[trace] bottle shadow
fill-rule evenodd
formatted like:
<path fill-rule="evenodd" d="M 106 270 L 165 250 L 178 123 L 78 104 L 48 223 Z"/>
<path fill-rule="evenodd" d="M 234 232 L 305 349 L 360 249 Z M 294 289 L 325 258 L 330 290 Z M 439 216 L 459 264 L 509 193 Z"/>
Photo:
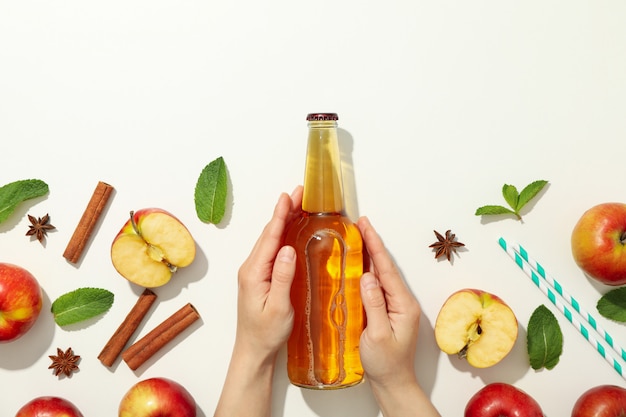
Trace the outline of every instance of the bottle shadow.
<path fill-rule="evenodd" d="M 287 394 L 290 390 L 299 390 L 302 397 L 310 409 L 314 411 L 316 415 L 327 417 L 340 417 L 349 416 L 376 417 L 379 413 L 379 408 L 373 396 L 367 379 L 359 385 L 343 389 L 327 390 L 318 390 L 301 388 L 291 385 L 286 372 L 286 349 L 282 349 L 277 360 L 277 371 L 274 378 L 274 386 L 272 402 L 273 406 L 273 415 L 280 416 L 285 415 L 285 406 Z"/>
<path fill-rule="evenodd" d="M 341 169 L 344 197 L 344 205 L 347 217 L 354 221 L 359 218 L 359 213 L 356 183 L 356 178 L 354 170 L 354 165 L 352 156 L 354 147 L 354 140 L 352 135 L 344 129 L 338 128 L 337 130 L 341 164 Z"/>

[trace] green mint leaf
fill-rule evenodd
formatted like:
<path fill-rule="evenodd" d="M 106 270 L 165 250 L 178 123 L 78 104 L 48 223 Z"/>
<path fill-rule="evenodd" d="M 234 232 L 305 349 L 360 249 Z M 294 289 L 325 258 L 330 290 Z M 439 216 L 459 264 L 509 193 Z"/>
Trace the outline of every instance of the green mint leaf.
<path fill-rule="evenodd" d="M 195 207 L 198 218 L 203 222 L 217 224 L 221 221 L 225 213 L 226 200 L 227 194 L 227 179 L 226 166 L 222 157 L 218 157 L 203 169 L 198 179 L 195 190 Z"/>
<path fill-rule="evenodd" d="M 504 207 L 496 205 L 490 205 L 482 207 L 476 210 L 476 215 L 489 215 L 510 214 L 514 214 L 518 220 L 522 219 L 521 215 L 519 214 L 521 209 L 540 192 L 547 183 L 545 180 L 539 180 L 527 185 L 519 194 L 516 187 L 512 185 L 506 184 L 502 187 L 502 193 L 505 200 L 511 208 L 511 210 L 505 209 Z"/>
<path fill-rule="evenodd" d="M 60 296 L 52 304 L 51 309 L 55 321 L 59 326 L 63 326 L 80 322 L 107 312 L 112 306 L 114 299 L 114 294 L 107 290 L 98 288 L 80 288 Z"/>
<path fill-rule="evenodd" d="M 626 287 L 620 287 L 612 290 L 603 295 L 599 300 L 597 304 L 597 309 L 600 314 L 608 319 L 620 322 L 626 322 Z"/>
<path fill-rule="evenodd" d="M 519 196 L 519 199 L 515 208 L 518 212 L 531 200 L 541 191 L 548 182 L 544 180 L 539 180 L 533 182 L 525 187 L 521 192 Z"/>
<path fill-rule="evenodd" d="M 536 370 L 543 368 L 550 370 L 556 366 L 559 361 L 563 346 L 563 337 L 560 327 L 556 318 L 548 308 L 544 305 L 539 305 L 532 314 L 529 321 L 527 329 L 527 350 L 531 367 Z"/>
<path fill-rule="evenodd" d="M 29 199 L 43 196 L 47 194 L 49 190 L 48 185 L 43 181 L 36 179 L 28 179 L 13 182 L 0 187 L 0 223 L 7 219 L 13 212 L 18 205 L 20 203 Z"/>
<path fill-rule="evenodd" d="M 505 207 L 498 205 L 488 205 L 481 207 L 476 210 L 475 215 L 494 215 L 511 214 L 515 214 L 515 212 Z"/>
<path fill-rule="evenodd" d="M 519 194 L 516 187 L 512 185 L 505 184 L 502 189 L 502 193 L 505 200 L 513 210 L 517 213 L 517 208 L 518 204 Z"/>

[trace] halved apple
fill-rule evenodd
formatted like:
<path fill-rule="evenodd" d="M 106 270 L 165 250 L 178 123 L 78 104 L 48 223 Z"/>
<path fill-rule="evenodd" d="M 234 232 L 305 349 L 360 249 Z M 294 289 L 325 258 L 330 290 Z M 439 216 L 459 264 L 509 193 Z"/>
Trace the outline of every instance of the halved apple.
<path fill-rule="evenodd" d="M 148 208 L 130 213 L 130 218 L 124 225 L 114 239 L 111 248 L 111 259 L 114 267 L 124 278 L 138 285 L 148 288 L 161 286 L 169 282 L 174 272 L 179 268 L 185 267 L 191 264 L 195 257 L 196 249 L 195 241 L 188 230 L 179 219 L 167 211 L 157 208 Z"/>
<path fill-rule="evenodd" d="M 516 341 L 518 333 L 518 322 L 511 308 L 500 298 L 486 291 L 468 288 L 460 290 L 452 294 L 444 303 L 437 317 L 434 330 L 437 344 L 444 353 L 451 354 L 456 354 L 461 358 L 465 358 L 469 364 L 477 368 L 484 368 L 492 366 L 501 361 L 512 349 Z"/>

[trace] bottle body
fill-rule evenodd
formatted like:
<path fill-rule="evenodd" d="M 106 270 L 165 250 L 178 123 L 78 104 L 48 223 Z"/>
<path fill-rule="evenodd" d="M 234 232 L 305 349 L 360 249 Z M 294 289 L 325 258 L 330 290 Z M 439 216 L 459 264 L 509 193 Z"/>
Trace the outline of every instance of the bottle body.
<path fill-rule="evenodd" d="M 285 244 L 293 246 L 297 253 L 296 272 L 291 291 L 291 299 L 294 310 L 294 326 L 288 342 L 288 374 L 291 382 L 298 386 L 317 389 L 334 389 L 356 385 L 363 380 L 363 370 L 360 359 L 359 348 L 360 337 L 365 325 L 365 317 L 360 294 L 360 281 L 363 271 L 363 244 L 359 229 L 343 212 L 343 198 L 336 131 L 332 125 L 310 123 L 302 209 L 300 217 L 290 224 L 285 235 Z"/>
<path fill-rule="evenodd" d="M 359 347 L 360 337 L 365 324 L 365 319 L 360 294 L 360 279 L 363 272 L 363 256 L 361 235 L 357 227 L 344 216 L 337 214 L 311 214 L 304 212 L 302 216 L 292 227 L 285 238 L 294 246 L 297 254 L 296 276 L 292 285 L 291 299 L 295 314 L 294 325 L 288 344 L 288 375 L 293 384 L 308 388 L 327 389 L 347 387 L 360 383 L 363 378 L 363 370 L 360 360 Z"/>

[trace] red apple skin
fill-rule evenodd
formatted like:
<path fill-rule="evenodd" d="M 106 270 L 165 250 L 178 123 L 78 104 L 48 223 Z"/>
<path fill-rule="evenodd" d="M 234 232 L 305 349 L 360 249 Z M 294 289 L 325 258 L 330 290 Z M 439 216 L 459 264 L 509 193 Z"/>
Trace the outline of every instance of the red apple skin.
<path fill-rule="evenodd" d="M 132 218 L 135 224 L 139 224 L 142 218 L 150 214 L 156 213 L 160 213 L 165 214 L 173 218 L 179 222 L 179 223 L 184 224 L 177 217 L 170 212 L 166 210 L 160 208 L 152 207 L 147 208 L 143 208 L 133 212 Z M 115 237 L 116 238 L 122 235 L 127 234 L 134 234 L 136 233 L 132 225 L 131 220 L 127 220 Z"/>
<path fill-rule="evenodd" d="M 540 406 L 529 394 L 509 384 L 500 382 L 495 382 L 487 385 L 473 395 L 467 403 L 464 413 L 464 417 L 543 417 L 544 415 Z"/>
<path fill-rule="evenodd" d="M 502 304 L 507 305 L 508 305 L 502 298 L 492 293 L 482 290 L 474 288 L 466 288 L 461 291 L 466 291 L 471 292 L 475 294 L 480 297 L 486 295 L 487 295 L 493 300 Z"/>
<path fill-rule="evenodd" d="M 42 291 L 38 282 L 32 274 L 22 267 L 8 263 L 0 263 L 0 343 L 4 343 L 16 340 L 28 332 L 32 327 L 39 316 L 42 306 Z"/>
<path fill-rule="evenodd" d="M 573 407 L 571 417 L 626 417 L 626 389 L 613 385 L 599 385 L 584 392 L 578 399 Z"/>
<path fill-rule="evenodd" d="M 572 231 L 571 240 L 572 255 L 576 263 L 589 277 L 607 285 L 617 286 L 626 284 L 626 203 L 609 202 L 597 205 L 587 210 L 580 218 Z"/>
<path fill-rule="evenodd" d="M 194 399 L 188 391 L 180 384 L 172 380 L 161 377 L 155 377 L 140 381 L 131 387 L 124 396 L 120 402 L 119 409 L 119 417 L 196 417 L 196 404 Z"/>
<path fill-rule="evenodd" d="M 83 415 L 75 405 L 69 401 L 60 397 L 48 396 L 41 396 L 43 397 L 38 397 L 25 404 L 17 413 L 15 417 L 84 417 Z"/>

